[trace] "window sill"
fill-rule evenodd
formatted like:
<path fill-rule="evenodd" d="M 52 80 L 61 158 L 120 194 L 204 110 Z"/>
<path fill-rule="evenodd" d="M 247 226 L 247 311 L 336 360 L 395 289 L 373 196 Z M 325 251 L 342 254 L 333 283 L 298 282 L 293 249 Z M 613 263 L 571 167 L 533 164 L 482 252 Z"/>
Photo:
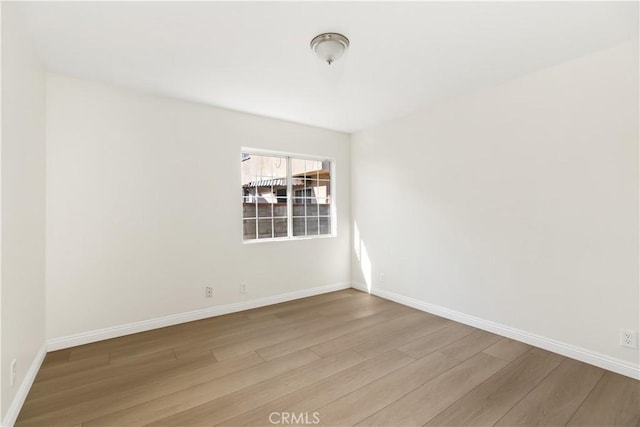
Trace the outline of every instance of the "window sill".
<path fill-rule="evenodd" d="M 263 243 L 274 242 L 291 242 L 305 240 L 325 239 L 330 238 L 334 238 L 338 236 L 335 234 L 327 234 L 329 235 L 309 236 L 298 236 L 278 238 L 259 239 L 249 240 L 243 240 L 242 243 L 244 245 L 251 245 Z"/>

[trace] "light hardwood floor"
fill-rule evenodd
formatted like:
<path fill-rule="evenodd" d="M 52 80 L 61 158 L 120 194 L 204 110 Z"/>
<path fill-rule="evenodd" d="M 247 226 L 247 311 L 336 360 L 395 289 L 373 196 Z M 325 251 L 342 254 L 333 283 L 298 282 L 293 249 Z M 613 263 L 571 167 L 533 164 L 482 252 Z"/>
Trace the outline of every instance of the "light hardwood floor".
<path fill-rule="evenodd" d="M 16 426 L 114 426 L 147 425 L 159 426 L 270 425 L 270 420 L 284 425 L 294 413 L 297 424 L 319 421 L 319 425 L 420 426 L 514 425 L 636 426 L 640 424 L 639 382 L 571 359 L 353 290 L 346 290 L 48 353 L 19 417 Z"/>

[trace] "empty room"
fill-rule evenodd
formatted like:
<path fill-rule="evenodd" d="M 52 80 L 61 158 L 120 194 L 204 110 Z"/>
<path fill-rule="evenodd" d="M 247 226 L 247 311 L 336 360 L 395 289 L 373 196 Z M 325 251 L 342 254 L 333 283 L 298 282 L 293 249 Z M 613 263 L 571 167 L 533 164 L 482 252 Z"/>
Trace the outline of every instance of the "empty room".
<path fill-rule="evenodd" d="M 234 426 L 640 426 L 640 166 L 639 1 L 414 1 L 410 2 L 196 1 L 1 1 L 0 278 L 0 421 L 3 427 Z"/>

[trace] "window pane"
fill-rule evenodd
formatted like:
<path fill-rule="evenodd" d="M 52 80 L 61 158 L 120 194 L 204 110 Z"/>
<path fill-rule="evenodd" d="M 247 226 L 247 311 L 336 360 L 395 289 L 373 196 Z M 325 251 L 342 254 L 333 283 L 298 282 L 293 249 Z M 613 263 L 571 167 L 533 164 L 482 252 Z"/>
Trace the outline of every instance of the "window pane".
<path fill-rule="evenodd" d="M 268 220 L 260 219 L 258 221 L 258 238 L 260 239 L 267 238 L 271 238 L 273 237 L 272 228 L 272 219 L 266 219 Z"/>
<path fill-rule="evenodd" d="M 246 153 L 242 153 L 241 168 L 241 182 L 244 190 L 246 187 L 247 189 L 252 187 L 249 184 L 255 180 L 257 175 L 258 165 L 258 160 L 256 156 L 250 155 Z"/>
<path fill-rule="evenodd" d="M 305 214 L 305 206 L 304 199 L 293 199 L 292 209 L 293 215 L 294 217 L 299 216 L 304 216 Z"/>
<path fill-rule="evenodd" d="M 245 201 L 249 202 L 254 201 L 256 193 L 255 185 L 254 187 L 251 183 L 253 181 L 251 181 L 243 185 L 242 192 L 243 197 L 248 200 Z"/>
<path fill-rule="evenodd" d="M 270 218 L 273 216 L 272 211 L 272 206 L 274 206 L 270 203 L 263 202 L 259 202 L 257 205 L 258 217 L 265 218 L 267 217 Z"/>
<path fill-rule="evenodd" d="M 322 180 L 318 180 L 313 189 L 313 197 L 321 198 L 325 200 L 329 200 L 331 195 L 331 188 L 330 181 Z"/>
<path fill-rule="evenodd" d="M 262 180 L 257 182 L 257 199 L 258 203 L 269 203 L 269 204 L 277 202 L 277 196 L 274 191 L 273 187 L 270 185 L 271 179 Z"/>
<path fill-rule="evenodd" d="M 319 219 L 319 223 L 320 227 L 319 230 L 319 234 L 331 234 L 331 218 L 327 217 L 320 217 Z"/>
<path fill-rule="evenodd" d="M 303 176 L 306 170 L 305 167 L 305 161 L 304 159 L 300 159 L 292 158 L 291 161 L 291 169 L 292 177 L 294 177 Z"/>
<path fill-rule="evenodd" d="M 286 217 L 287 215 L 287 206 L 286 202 L 284 203 L 273 204 L 274 210 L 274 217 Z"/>
<path fill-rule="evenodd" d="M 292 223 L 293 221 L 293 235 L 296 236 L 305 236 L 305 219 L 303 218 L 293 218 Z"/>
<path fill-rule="evenodd" d="M 256 208 L 255 203 L 243 203 L 243 218 L 255 218 L 256 214 Z"/>
<path fill-rule="evenodd" d="M 319 171 L 319 179 L 322 180 L 331 180 L 331 161 L 329 160 L 323 160 L 321 163 L 321 168 Z"/>
<path fill-rule="evenodd" d="M 285 157 L 267 156 L 254 156 L 258 158 L 257 172 L 256 175 L 258 179 L 284 179 L 285 181 L 284 185 L 286 186 L 287 169 L 287 162 Z"/>
<path fill-rule="evenodd" d="M 293 197 L 306 197 L 305 181 L 305 177 L 292 177 L 292 185 Z"/>
<path fill-rule="evenodd" d="M 319 203 L 318 208 L 319 215 L 324 216 L 322 215 L 327 216 L 331 215 L 331 206 L 328 204 L 320 204 Z"/>
<path fill-rule="evenodd" d="M 243 218 L 250 218 L 256 216 L 256 210 L 255 206 L 256 200 L 256 188 L 250 183 L 254 180 L 248 174 L 253 165 L 248 157 L 247 160 L 242 163 L 242 189 L 243 211 Z"/>
<path fill-rule="evenodd" d="M 317 235 L 318 233 L 318 217 L 307 217 L 306 226 L 307 224 L 307 235 Z"/>
<path fill-rule="evenodd" d="M 316 204 L 314 199 L 307 199 L 306 210 L 306 215 L 309 216 L 317 216 L 318 214 L 318 205 Z"/>
<path fill-rule="evenodd" d="M 287 218 L 277 218 L 275 219 L 274 220 L 274 237 L 287 237 L 288 235 L 288 223 Z"/>
<path fill-rule="evenodd" d="M 256 222 L 255 218 L 250 220 L 244 220 L 243 223 L 243 238 L 246 240 L 255 239 L 256 237 Z"/>
<path fill-rule="evenodd" d="M 322 168 L 322 162 L 317 160 L 306 160 L 305 165 L 306 163 L 306 173 L 307 177 L 315 181 L 319 178 L 318 173 L 319 175 L 319 172 Z"/>
<path fill-rule="evenodd" d="M 287 200 L 287 187 L 285 186 L 281 186 L 277 185 L 279 186 L 274 186 L 274 190 L 276 194 L 277 202 L 278 203 L 284 203 L 286 206 Z"/>

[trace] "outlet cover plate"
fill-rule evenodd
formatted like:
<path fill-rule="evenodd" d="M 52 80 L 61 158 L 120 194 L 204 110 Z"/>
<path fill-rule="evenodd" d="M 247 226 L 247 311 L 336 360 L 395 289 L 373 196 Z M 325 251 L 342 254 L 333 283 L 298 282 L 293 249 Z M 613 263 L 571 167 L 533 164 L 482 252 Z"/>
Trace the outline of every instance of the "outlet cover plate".
<path fill-rule="evenodd" d="M 620 345 L 625 347 L 634 348 L 634 349 L 638 347 L 637 342 L 637 336 L 638 336 L 637 332 L 632 330 L 626 329 L 620 329 Z"/>

